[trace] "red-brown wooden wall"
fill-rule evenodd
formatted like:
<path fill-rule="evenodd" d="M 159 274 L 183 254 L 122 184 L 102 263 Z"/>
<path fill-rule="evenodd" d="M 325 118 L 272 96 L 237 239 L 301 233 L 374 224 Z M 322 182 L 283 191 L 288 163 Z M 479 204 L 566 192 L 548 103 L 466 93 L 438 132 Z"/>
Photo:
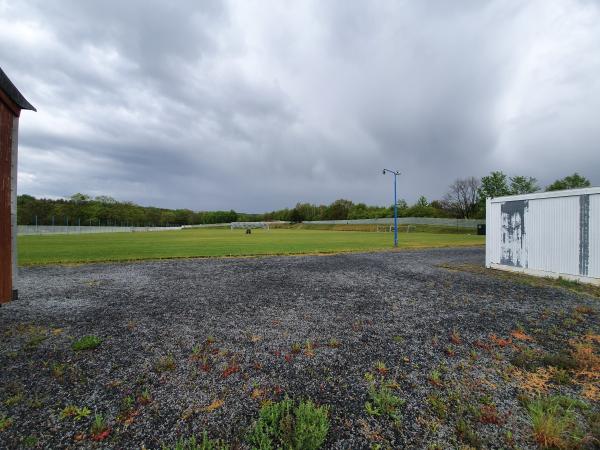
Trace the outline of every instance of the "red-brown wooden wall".
<path fill-rule="evenodd" d="M 11 219 L 11 163 L 12 141 L 12 133 L 14 113 L 0 98 L 0 304 L 10 301 L 12 296 L 12 242 Z"/>

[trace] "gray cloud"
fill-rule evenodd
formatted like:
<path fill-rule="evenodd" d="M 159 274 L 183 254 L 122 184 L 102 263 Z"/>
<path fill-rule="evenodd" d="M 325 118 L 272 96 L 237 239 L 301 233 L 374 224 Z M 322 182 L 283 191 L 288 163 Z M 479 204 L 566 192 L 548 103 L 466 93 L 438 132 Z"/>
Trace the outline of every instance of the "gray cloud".
<path fill-rule="evenodd" d="M 229 2 L 69 1 L 38 1 L 0 1 L 0 51 L 2 67 L 40 112 L 23 114 L 21 123 L 20 192 L 41 196 L 65 196 L 77 191 L 169 207 L 261 211 L 293 205 L 297 201 L 328 202 L 340 197 L 380 204 L 390 203 L 390 179 L 379 174 L 383 166 L 402 170 L 401 195 L 411 201 L 421 194 L 439 199 L 452 179 L 502 169 L 509 173 L 536 176 L 543 184 L 577 170 L 600 185 L 599 131 L 594 114 L 600 107 L 600 55 L 598 51 L 600 10 L 596 2 L 579 0 L 423 2 L 290 2 L 234 1 Z"/>

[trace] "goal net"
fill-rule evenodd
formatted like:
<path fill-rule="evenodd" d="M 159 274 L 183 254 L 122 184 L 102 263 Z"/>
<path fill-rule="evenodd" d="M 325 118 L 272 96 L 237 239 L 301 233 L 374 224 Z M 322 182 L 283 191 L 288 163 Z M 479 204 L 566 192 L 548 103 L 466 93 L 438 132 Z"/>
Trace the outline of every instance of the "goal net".
<path fill-rule="evenodd" d="M 394 225 L 378 225 L 377 228 L 377 232 L 394 232 Z M 404 232 L 409 233 L 407 232 L 415 231 L 415 226 L 413 225 L 398 225 L 398 232 Z"/>

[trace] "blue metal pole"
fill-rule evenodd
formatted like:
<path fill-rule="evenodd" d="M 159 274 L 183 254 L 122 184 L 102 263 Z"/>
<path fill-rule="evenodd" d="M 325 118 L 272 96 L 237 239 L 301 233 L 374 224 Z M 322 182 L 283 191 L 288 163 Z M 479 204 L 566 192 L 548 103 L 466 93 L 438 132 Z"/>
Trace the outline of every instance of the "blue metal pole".
<path fill-rule="evenodd" d="M 398 234 L 397 215 L 397 175 L 398 174 L 394 173 L 394 246 L 398 248 Z"/>

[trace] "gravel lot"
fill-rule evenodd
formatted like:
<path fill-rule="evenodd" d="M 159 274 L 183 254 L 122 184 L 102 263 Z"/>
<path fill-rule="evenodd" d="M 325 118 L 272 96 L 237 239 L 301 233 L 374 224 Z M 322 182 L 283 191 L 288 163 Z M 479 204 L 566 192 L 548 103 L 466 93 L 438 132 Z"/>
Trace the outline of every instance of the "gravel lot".
<path fill-rule="evenodd" d="M 559 288 L 533 286 L 488 274 L 441 268 L 439 264 L 484 264 L 483 248 L 314 256 L 179 260 L 136 263 L 40 267 L 20 269 L 20 300 L 0 308 L 0 417 L 5 419 L 4 431 L 0 431 L 0 447 L 69 448 L 154 448 L 206 430 L 211 437 L 224 439 L 234 448 L 246 448 L 245 435 L 264 399 L 308 398 L 331 407 L 331 426 L 326 446 L 332 448 L 456 448 L 462 446 L 493 448 L 536 448 L 527 411 L 518 399 L 530 391 L 522 387 L 527 371 L 517 372 L 511 361 L 525 349 L 553 353 L 569 351 L 569 342 L 590 333 L 599 334 L 599 299 Z M 404 400 L 401 422 L 367 414 L 364 404 L 368 399 L 367 371 L 379 376 L 374 364 L 384 362 L 397 395 Z M 573 382 L 562 385 L 548 383 L 548 392 L 582 398 L 588 407 L 576 416 L 592 449 L 594 428 L 589 415 L 599 410 L 591 385 Z M 94 412 L 104 415 L 111 431 L 99 442 L 91 440 L 90 429 Z M 102 344 L 94 350 L 74 351 L 71 343 L 85 335 L 100 336 Z M 62 410 L 69 405 L 88 408 L 93 414 L 84 418 L 61 417 Z M 484 420 L 485 406 L 493 406 L 497 420 Z M 294 342 L 305 347 L 310 340 L 316 348 L 293 353 Z M 431 399 L 438 398 L 449 410 L 441 411 Z M 440 382 L 431 381 L 432 372 L 440 373 Z M 584 398 L 584 388 L 593 393 Z"/>

